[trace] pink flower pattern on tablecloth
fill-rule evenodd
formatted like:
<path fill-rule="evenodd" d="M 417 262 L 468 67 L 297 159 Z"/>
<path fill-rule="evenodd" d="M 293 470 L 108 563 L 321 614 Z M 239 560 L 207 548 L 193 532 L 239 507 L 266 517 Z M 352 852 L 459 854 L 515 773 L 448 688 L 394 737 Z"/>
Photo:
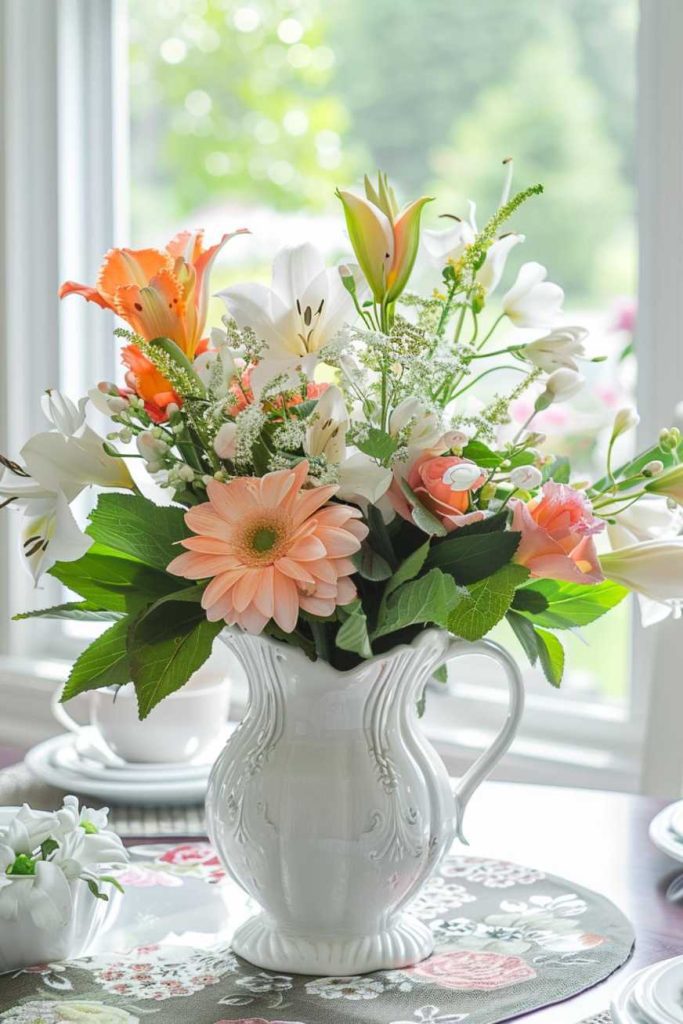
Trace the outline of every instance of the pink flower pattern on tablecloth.
<path fill-rule="evenodd" d="M 193 869 L 192 874 L 197 875 L 213 882 L 221 881 L 226 874 L 215 851 L 209 843 L 198 842 L 182 844 L 173 847 L 155 859 L 157 864 L 185 869 Z"/>
<path fill-rule="evenodd" d="M 535 869 L 505 861 L 491 859 L 462 856 L 450 856 L 442 866 L 441 873 L 445 878 L 458 878 L 471 882 L 480 884 L 487 888 L 506 888 L 516 885 L 532 885 L 545 879 L 545 874 Z"/>
<path fill-rule="evenodd" d="M 434 955 L 406 972 L 419 979 L 432 982 L 439 986 L 460 991 L 491 991 L 508 987 L 528 981 L 536 977 L 536 972 L 526 961 L 519 957 L 494 953 L 461 951 Z"/>

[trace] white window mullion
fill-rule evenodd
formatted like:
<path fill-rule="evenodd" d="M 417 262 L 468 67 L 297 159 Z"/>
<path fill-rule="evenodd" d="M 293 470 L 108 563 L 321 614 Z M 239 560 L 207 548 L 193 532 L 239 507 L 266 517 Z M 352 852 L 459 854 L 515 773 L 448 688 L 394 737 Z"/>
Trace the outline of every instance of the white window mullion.
<path fill-rule="evenodd" d="M 639 303 L 636 347 L 638 362 L 638 401 L 641 418 L 641 443 L 649 443 L 662 426 L 673 425 L 675 407 L 683 398 L 683 64 L 680 50 L 683 33 L 683 4 L 678 0 L 642 0 L 638 53 L 638 132 L 640 265 L 639 274 Z M 683 718 L 683 623 L 670 621 L 645 631 L 638 627 L 635 632 L 633 673 L 635 710 L 646 723 L 642 768 L 642 788 L 647 792 L 669 795 L 680 793 L 683 782 L 683 742 L 680 735 Z"/>

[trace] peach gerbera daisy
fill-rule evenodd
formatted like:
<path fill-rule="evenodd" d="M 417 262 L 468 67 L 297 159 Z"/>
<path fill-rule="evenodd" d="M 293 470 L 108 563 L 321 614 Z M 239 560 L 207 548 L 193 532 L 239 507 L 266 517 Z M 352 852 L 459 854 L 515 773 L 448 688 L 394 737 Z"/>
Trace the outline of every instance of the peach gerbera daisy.
<path fill-rule="evenodd" d="M 271 617 L 285 633 L 295 629 L 300 609 L 321 617 L 332 615 L 336 606 L 350 603 L 356 596 L 356 588 L 349 578 L 356 570 L 349 556 L 357 552 L 368 531 L 357 508 L 342 504 L 325 504 L 338 489 L 331 485 L 302 490 L 308 471 L 308 463 L 302 460 L 295 469 L 272 472 L 260 478 L 244 477 L 225 483 L 210 481 L 207 486 L 208 502 L 188 510 L 184 520 L 196 535 L 180 542 L 188 550 L 169 563 L 168 571 L 192 580 L 212 577 L 203 594 L 202 605 L 210 621 L 224 620 L 229 624 L 238 624 L 251 633 L 260 633 Z"/>

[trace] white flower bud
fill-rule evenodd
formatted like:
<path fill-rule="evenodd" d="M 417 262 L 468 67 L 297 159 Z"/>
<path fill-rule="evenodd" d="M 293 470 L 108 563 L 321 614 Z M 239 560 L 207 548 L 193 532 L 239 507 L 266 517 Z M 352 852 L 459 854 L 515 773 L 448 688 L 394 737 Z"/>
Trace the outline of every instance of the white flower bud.
<path fill-rule="evenodd" d="M 652 460 L 643 467 L 642 472 L 643 476 L 652 477 L 662 473 L 664 469 L 664 463 L 660 460 Z"/>
<path fill-rule="evenodd" d="M 543 478 L 540 470 L 533 465 L 523 465 L 512 470 L 509 476 L 510 482 L 518 489 L 529 491 L 533 490 L 540 486 Z"/>
<path fill-rule="evenodd" d="M 544 392 L 537 399 L 535 405 L 536 411 L 542 411 L 555 402 L 563 402 L 574 396 L 584 385 L 585 379 L 582 375 L 568 368 L 561 368 L 552 373 L 547 379 Z"/>
<path fill-rule="evenodd" d="M 443 473 L 442 481 L 449 486 L 452 491 L 457 492 L 469 490 L 483 475 L 481 468 L 476 465 L 471 463 L 464 462 L 450 467 Z"/>
<path fill-rule="evenodd" d="M 109 396 L 106 403 L 108 410 L 113 416 L 123 412 L 128 409 L 129 405 L 128 400 L 120 396 Z"/>
<path fill-rule="evenodd" d="M 612 433 L 612 440 L 613 440 L 637 426 L 640 420 L 638 415 L 632 408 L 626 407 L 618 411 L 615 417 Z"/>
<path fill-rule="evenodd" d="M 174 415 L 179 412 L 179 407 L 176 403 L 172 402 L 166 406 L 166 413 L 169 419 Z"/>
<path fill-rule="evenodd" d="M 181 465 L 178 469 L 178 476 L 182 481 L 187 482 L 192 482 L 194 479 L 194 470 L 190 466 L 186 465 Z"/>
<path fill-rule="evenodd" d="M 461 431 L 455 430 L 446 432 L 443 436 L 442 441 L 444 448 L 451 449 L 461 450 L 468 444 L 470 439 L 468 435 Z"/>
<path fill-rule="evenodd" d="M 234 422 L 230 421 L 222 424 L 214 440 L 214 450 L 220 459 L 233 459 L 235 455 L 235 442 L 237 430 L 237 426 Z"/>

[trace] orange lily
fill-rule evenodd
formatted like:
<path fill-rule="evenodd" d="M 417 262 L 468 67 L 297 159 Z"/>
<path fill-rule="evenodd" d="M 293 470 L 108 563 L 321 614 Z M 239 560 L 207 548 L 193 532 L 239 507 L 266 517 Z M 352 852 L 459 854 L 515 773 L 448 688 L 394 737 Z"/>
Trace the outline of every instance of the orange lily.
<path fill-rule="evenodd" d="M 228 240 L 246 229 L 224 235 L 219 244 L 203 249 L 203 231 L 178 233 L 164 249 L 112 249 L 106 255 L 94 287 L 67 281 L 59 289 L 59 298 L 76 293 L 104 308 L 112 310 L 129 324 L 133 330 L 148 341 L 158 337 L 167 337 L 174 341 L 191 361 L 194 357 L 201 342 L 205 326 L 208 306 L 208 277 L 214 259 Z"/>
<path fill-rule="evenodd" d="M 336 190 L 343 206 L 349 235 L 356 256 L 376 302 L 387 304 L 394 302 L 405 288 L 413 268 L 418 249 L 422 209 L 432 198 L 423 197 L 409 204 L 399 211 L 397 200 L 385 174 L 379 173 L 377 190 L 365 176 L 365 197 L 349 191 Z"/>

